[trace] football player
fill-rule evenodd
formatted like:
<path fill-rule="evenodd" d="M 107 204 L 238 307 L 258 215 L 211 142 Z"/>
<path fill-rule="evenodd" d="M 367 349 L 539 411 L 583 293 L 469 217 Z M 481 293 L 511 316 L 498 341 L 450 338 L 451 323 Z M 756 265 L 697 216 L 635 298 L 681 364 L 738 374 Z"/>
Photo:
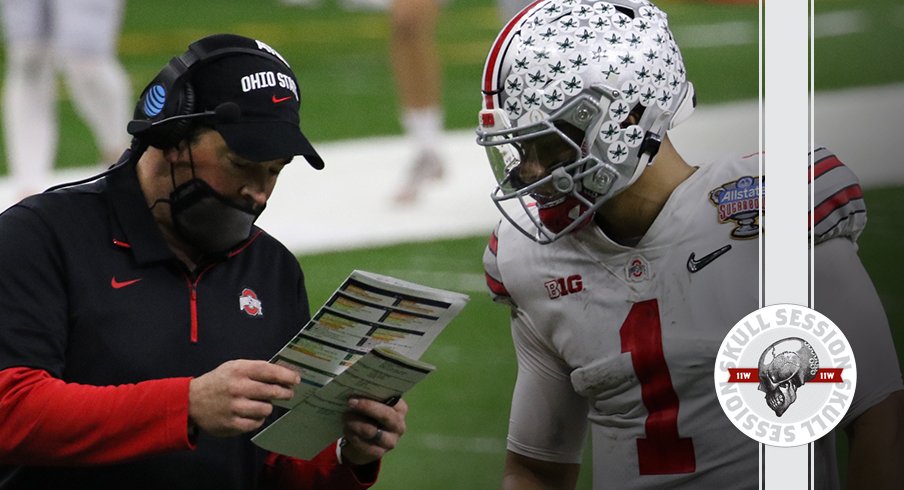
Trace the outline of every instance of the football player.
<path fill-rule="evenodd" d="M 663 11 L 645 0 L 539 0 L 511 19 L 490 48 L 482 80 L 483 107 L 477 132 L 498 183 L 492 198 L 503 215 L 484 254 L 488 285 L 495 300 L 511 307 L 511 329 L 519 366 L 511 408 L 503 489 L 575 488 L 586 434 L 591 433 L 594 488 L 757 488 L 758 444 L 737 430 L 723 412 L 713 387 L 713 368 L 722 340 L 736 322 L 758 307 L 758 235 L 764 176 L 759 174 L 758 155 L 734 156 L 706 165 L 686 162 L 669 140 L 668 131 L 692 113 L 695 103 L 694 89 Z M 850 487 L 855 488 L 897 488 L 901 481 L 904 388 L 887 321 L 875 291 L 858 258 L 856 241 L 867 218 L 856 178 L 829 150 L 819 149 L 815 155 L 815 202 L 824 204 L 814 216 L 816 307 L 840 326 L 857 354 L 858 382 L 855 398 L 841 424 L 850 436 Z M 817 488 L 838 488 L 834 436 L 815 442 Z"/>

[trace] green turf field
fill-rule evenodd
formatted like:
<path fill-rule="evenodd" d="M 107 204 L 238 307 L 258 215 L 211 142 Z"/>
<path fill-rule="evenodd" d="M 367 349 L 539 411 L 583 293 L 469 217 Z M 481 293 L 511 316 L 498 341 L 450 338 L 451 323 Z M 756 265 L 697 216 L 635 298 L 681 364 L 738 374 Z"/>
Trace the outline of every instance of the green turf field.
<path fill-rule="evenodd" d="M 406 397 L 412 408 L 408 432 L 399 448 L 387 457 L 378 489 L 448 490 L 497 488 L 500 480 L 509 403 L 515 368 L 505 309 L 491 304 L 484 290 L 481 261 L 486 235 L 476 237 L 300 257 L 307 276 L 312 305 L 320 305 L 351 269 L 360 268 L 471 294 L 471 301 L 460 317 L 448 327 L 424 357 L 439 369 Z M 313 142 L 399 133 L 395 95 L 387 53 L 388 22 L 384 14 L 343 12 L 330 0 L 316 10 L 280 7 L 276 0 L 219 0 L 212 2 L 173 0 L 130 0 L 120 44 L 121 57 L 130 75 L 136 95 L 170 57 L 183 51 L 190 41 L 215 32 L 233 32 L 263 39 L 281 51 L 297 71 L 302 89 L 302 126 Z M 866 2 L 815 0 L 817 13 L 855 10 L 868 28 L 859 33 L 817 40 L 815 83 L 819 90 L 904 82 L 904 43 L 893 40 L 902 38 L 904 19 L 898 0 L 873 0 Z M 473 128 L 479 106 L 478 88 L 483 59 L 501 23 L 492 0 L 449 0 L 439 25 L 439 47 L 444 66 L 443 100 L 448 128 Z M 896 254 L 904 229 L 901 218 L 904 187 L 869 190 L 870 225 L 861 240 L 861 253 L 897 330 L 898 352 L 904 352 L 900 331 L 904 318 L 903 262 Z M 683 54 L 702 105 L 757 96 L 757 46 L 753 43 L 683 49 Z M 662 0 L 673 26 L 735 22 L 756 27 L 757 6 L 714 5 L 703 1 Z M 58 167 L 92 164 L 98 156 L 86 127 L 76 118 L 62 83 L 61 134 Z M 579 488 L 589 489 L 589 473 L 584 471 Z M 5 158 L 0 155 L 0 174 L 5 173 Z"/>

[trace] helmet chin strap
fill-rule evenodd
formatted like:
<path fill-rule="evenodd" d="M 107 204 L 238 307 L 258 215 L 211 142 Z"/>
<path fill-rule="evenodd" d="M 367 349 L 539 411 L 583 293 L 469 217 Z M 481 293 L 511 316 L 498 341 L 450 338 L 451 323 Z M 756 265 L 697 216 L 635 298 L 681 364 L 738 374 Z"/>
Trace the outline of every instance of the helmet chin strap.
<path fill-rule="evenodd" d="M 640 155 L 640 159 L 637 168 L 642 170 L 643 168 L 652 164 L 655 157 L 658 153 L 661 146 L 662 140 L 661 136 L 657 133 L 649 132 L 645 137 L 642 143 L 639 151 Z M 638 171 L 634 172 L 639 175 Z M 645 161 L 646 157 L 649 159 Z"/>

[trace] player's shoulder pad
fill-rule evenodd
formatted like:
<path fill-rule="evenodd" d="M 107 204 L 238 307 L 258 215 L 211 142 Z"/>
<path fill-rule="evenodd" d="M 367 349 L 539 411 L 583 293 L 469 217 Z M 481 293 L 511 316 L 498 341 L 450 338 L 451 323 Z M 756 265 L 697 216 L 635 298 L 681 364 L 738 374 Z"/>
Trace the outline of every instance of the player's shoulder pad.
<path fill-rule="evenodd" d="M 512 305 L 511 296 L 507 290 L 503 282 L 501 272 L 498 263 L 498 253 L 499 241 L 498 237 L 502 221 L 497 225 L 490 237 L 489 241 L 484 253 L 483 260 L 484 265 L 486 282 L 492 299 L 496 302 Z"/>
<path fill-rule="evenodd" d="M 836 237 L 846 237 L 855 242 L 866 225 L 867 215 L 862 191 L 857 176 L 831 152 L 825 148 L 818 148 L 813 155 L 813 164 L 810 175 L 812 180 L 812 191 L 814 195 L 811 225 L 811 233 L 816 244 L 820 243 Z"/>

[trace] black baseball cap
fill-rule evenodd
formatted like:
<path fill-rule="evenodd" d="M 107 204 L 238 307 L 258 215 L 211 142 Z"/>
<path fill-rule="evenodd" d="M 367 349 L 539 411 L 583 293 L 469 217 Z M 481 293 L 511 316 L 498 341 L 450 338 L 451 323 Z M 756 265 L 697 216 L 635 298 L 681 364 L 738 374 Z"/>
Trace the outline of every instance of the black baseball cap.
<path fill-rule="evenodd" d="M 189 48 L 211 58 L 191 70 L 190 80 L 196 99 L 195 103 L 198 111 L 216 111 L 218 115 L 212 122 L 212 126 L 219 132 L 233 152 L 251 161 L 263 161 L 298 155 L 302 155 L 314 169 L 323 169 L 324 162 L 300 129 L 300 94 L 297 79 L 289 65 L 279 53 L 263 42 L 231 34 L 218 34 L 197 41 Z"/>

